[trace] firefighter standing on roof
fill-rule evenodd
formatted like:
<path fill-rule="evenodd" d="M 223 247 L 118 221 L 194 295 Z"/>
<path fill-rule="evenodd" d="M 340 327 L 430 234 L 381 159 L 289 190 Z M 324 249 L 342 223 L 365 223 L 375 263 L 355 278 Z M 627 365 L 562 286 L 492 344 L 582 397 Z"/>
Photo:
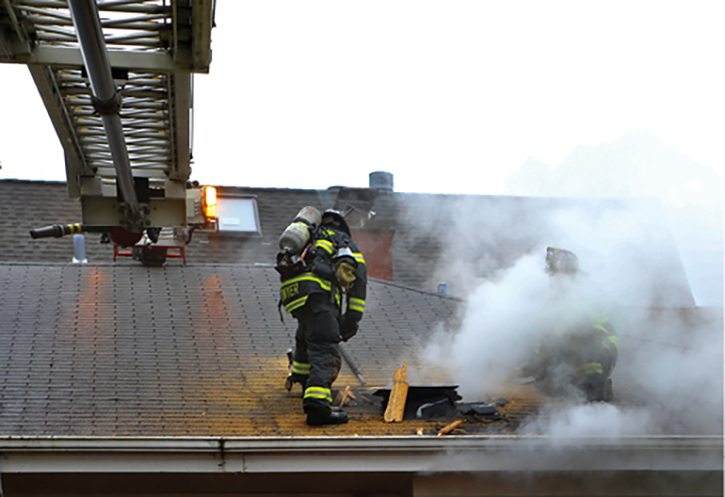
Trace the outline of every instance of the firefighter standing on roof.
<path fill-rule="evenodd" d="M 339 212 L 328 210 L 321 215 L 317 226 L 316 208 L 305 207 L 294 221 L 304 223 L 311 234 L 299 256 L 292 254 L 296 248 L 285 248 L 281 238 L 282 251 L 278 255 L 277 270 L 281 273 L 280 304 L 298 321 L 291 370 L 285 385 L 290 390 L 294 383 L 300 383 L 303 388 L 303 405 L 309 425 L 341 424 L 348 421 L 347 414 L 331 406 L 332 400 L 331 386 L 338 376 L 341 366 L 341 355 L 338 345 L 340 341 L 347 341 L 357 333 L 365 308 L 367 272 L 364 258 L 352 239 L 348 224 Z M 285 232 L 294 231 L 291 224 Z"/>
<path fill-rule="evenodd" d="M 568 314 L 560 318 L 537 346 L 534 355 L 523 369 L 524 376 L 532 376 L 536 379 L 538 387 L 547 394 L 560 395 L 578 391 L 582 394 L 587 402 L 604 401 L 608 402 L 613 400 L 611 375 L 616 364 L 618 352 L 618 339 L 604 311 L 591 302 L 583 302 L 576 297 L 572 299 L 578 303 L 574 306 L 568 306 Z M 574 290 L 573 283 L 579 272 L 578 258 L 573 252 L 548 246 L 546 258 L 547 271 L 550 275 L 558 298 L 568 300 L 566 293 Z"/>

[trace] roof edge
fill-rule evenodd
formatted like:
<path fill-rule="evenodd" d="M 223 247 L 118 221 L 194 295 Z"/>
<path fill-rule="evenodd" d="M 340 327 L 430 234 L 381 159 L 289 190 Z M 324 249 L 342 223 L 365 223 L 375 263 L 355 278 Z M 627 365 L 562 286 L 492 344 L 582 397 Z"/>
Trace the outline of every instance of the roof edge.
<path fill-rule="evenodd" d="M 490 436 L 422 437 L 275 437 L 266 438 L 204 437 L 0 437 L 3 473 L 156 473 L 160 472 L 191 473 L 362 472 L 490 472 L 507 471 L 609 471 L 628 470 L 651 471 L 722 471 L 723 436 L 640 436 L 613 438 L 553 438 L 544 436 L 494 435 Z"/>

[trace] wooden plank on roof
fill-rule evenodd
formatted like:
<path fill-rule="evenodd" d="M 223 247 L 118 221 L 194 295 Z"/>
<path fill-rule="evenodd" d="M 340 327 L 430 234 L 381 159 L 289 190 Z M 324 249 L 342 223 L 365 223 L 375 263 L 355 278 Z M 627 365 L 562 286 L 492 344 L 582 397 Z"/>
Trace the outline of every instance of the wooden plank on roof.
<path fill-rule="evenodd" d="M 407 396 L 409 386 L 407 382 L 407 362 L 404 362 L 402 367 L 396 370 L 394 374 L 393 384 L 387 406 L 384 415 L 384 421 L 389 423 L 392 422 L 402 422 Z"/>

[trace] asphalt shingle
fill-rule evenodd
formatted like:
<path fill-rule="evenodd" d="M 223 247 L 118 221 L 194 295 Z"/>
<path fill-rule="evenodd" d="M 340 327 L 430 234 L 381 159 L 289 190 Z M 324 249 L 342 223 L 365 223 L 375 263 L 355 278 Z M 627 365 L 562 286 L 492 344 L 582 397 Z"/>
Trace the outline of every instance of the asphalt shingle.
<path fill-rule="evenodd" d="M 3 321 L 0 337 L 5 372 L 0 389 L 0 435 L 238 435 L 242 436 L 289 435 L 304 429 L 298 390 L 289 393 L 282 387 L 287 368 L 285 351 L 292 346 L 295 322 L 289 315 L 281 322 L 277 307 L 278 276 L 272 268 L 246 265 L 170 265 L 154 269 L 135 265 L 58 264 L 48 265 L 0 264 Z M 372 280 L 367 314 L 360 335 L 345 345 L 371 385 L 385 386 L 403 359 L 414 360 L 416 345 L 440 323 L 455 319 L 457 301 Z M 357 380 L 345 365 L 338 384 L 357 386 Z M 410 314 L 402 320 L 399 313 Z"/>
<path fill-rule="evenodd" d="M 71 264 L 72 238 L 32 240 L 27 231 L 38 226 L 79 221 L 80 209 L 76 200 L 68 199 L 64 183 L 0 180 L 0 227 L 6 235 L 0 238 L 0 358 L 5 367 L 0 386 L 0 435 L 165 435 L 266 436 L 382 434 L 415 434 L 420 422 L 384 425 L 377 410 L 352 410 L 352 422 L 344 426 L 312 430 L 303 423 L 298 388 L 289 394 L 282 385 L 287 369 L 286 350 L 292 346 L 295 323 L 290 316 L 281 322 L 277 307 L 277 274 L 270 265 L 277 248 L 277 237 L 302 205 L 332 206 L 337 190 L 299 190 L 220 187 L 221 195 L 256 195 L 263 232 L 257 236 L 196 233 L 188 249 L 188 265 L 172 260 L 162 267 L 148 268 L 128 258 L 111 264 L 111 246 L 94 243 L 95 235 L 86 235 L 89 264 Z M 395 369 L 407 361 L 410 372 L 430 384 L 450 383 L 439 371 L 427 369 L 416 356 L 426 339 L 443 323 L 456 323 L 460 301 L 425 291 L 441 276 L 430 265 L 446 250 L 438 233 L 462 206 L 479 209 L 482 218 L 505 203 L 509 212 L 527 217 L 523 204 L 546 207 L 552 200 L 385 193 L 376 198 L 374 224 L 396 220 L 393 243 L 396 283 L 371 280 L 366 314 L 359 334 L 345 346 L 371 386 L 389 385 Z M 500 265 L 519 255 L 503 246 L 484 246 L 465 255 L 471 268 L 476 268 L 480 251 Z M 511 393 L 509 412 L 525 416 L 538 403 L 529 389 Z M 638 361 L 627 355 L 647 341 L 631 343 L 625 335 L 616 375 L 635 369 L 629 377 L 636 378 Z M 346 365 L 335 386 L 359 386 L 358 381 Z M 504 238 L 521 247 L 533 242 L 512 230 Z M 680 287 L 683 302 L 687 300 L 689 289 Z M 674 310 L 664 312 L 663 320 L 672 320 Z M 23 198 L 22 210 L 12 199 Z"/>

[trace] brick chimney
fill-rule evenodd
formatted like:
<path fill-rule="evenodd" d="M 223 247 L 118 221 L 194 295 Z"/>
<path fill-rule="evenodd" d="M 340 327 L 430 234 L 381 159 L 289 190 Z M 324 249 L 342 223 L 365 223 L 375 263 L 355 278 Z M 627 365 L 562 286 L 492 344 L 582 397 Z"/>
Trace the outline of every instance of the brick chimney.
<path fill-rule="evenodd" d="M 394 233 L 394 229 L 377 229 L 362 228 L 358 229 L 353 229 L 353 237 L 355 241 L 365 258 L 369 277 L 385 280 L 390 282 L 394 281 L 393 266 L 392 244 Z"/>

